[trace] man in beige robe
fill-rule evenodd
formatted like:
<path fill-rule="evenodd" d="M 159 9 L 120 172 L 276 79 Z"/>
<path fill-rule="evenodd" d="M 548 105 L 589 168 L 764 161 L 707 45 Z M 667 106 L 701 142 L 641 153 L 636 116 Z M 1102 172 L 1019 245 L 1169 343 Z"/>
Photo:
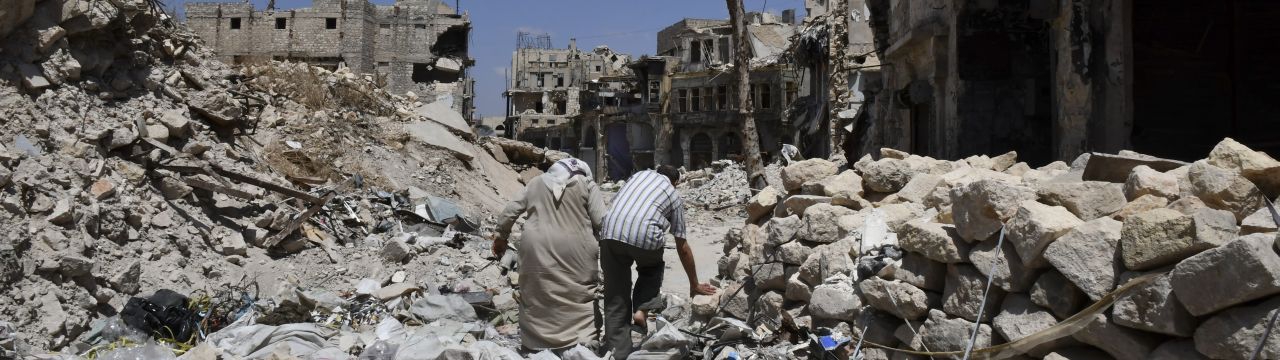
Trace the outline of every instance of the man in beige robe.
<path fill-rule="evenodd" d="M 544 174 L 534 178 L 519 197 L 508 205 L 498 219 L 497 233 L 494 242 L 494 255 L 500 258 L 507 247 L 507 239 L 516 220 L 523 214 L 528 214 L 518 247 L 520 304 L 519 324 L 523 347 L 532 351 L 564 349 L 579 344 L 588 344 L 598 338 L 597 312 L 594 304 L 601 285 L 599 265 L 599 244 L 595 236 L 606 211 L 602 194 L 592 178 L 590 169 L 581 160 L 569 158 L 555 163 Z"/>

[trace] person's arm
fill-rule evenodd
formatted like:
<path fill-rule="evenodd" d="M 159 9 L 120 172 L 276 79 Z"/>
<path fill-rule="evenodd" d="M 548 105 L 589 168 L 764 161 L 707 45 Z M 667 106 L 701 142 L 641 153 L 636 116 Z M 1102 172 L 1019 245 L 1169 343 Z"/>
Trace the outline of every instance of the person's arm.
<path fill-rule="evenodd" d="M 584 181 L 588 186 L 588 212 L 594 232 L 598 235 L 603 225 L 603 220 L 608 210 L 603 201 L 603 193 L 594 181 Z"/>
<path fill-rule="evenodd" d="M 527 195 L 529 187 L 533 186 L 534 181 L 531 181 L 529 186 L 526 187 L 517 198 L 512 201 L 504 208 L 503 212 L 499 215 L 494 237 L 492 250 L 495 257 L 501 259 L 507 248 L 509 235 L 514 225 L 518 219 L 527 209 Z"/>
<path fill-rule="evenodd" d="M 676 249 L 681 262 L 688 278 L 690 291 L 690 296 L 703 295 L 714 295 L 717 289 L 709 284 L 700 282 L 697 275 L 695 258 L 686 238 L 686 231 L 684 215 L 685 211 L 682 199 L 677 195 L 673 202 L 673 206 L 668 219 L 671 225 L 671 231 L 675 238 L 676 242 Z"/>

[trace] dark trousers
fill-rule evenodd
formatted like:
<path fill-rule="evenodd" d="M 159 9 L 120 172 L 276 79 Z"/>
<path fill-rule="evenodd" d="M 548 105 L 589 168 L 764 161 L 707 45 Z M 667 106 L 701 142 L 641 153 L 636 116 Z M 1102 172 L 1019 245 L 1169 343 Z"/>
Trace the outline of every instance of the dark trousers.
<path fill-rule="evenodd" d="M 612 349 L 614 359 L 625 359 L 633 350 L 631 335 L 632 316 L 637 306 L 649 302 L 658 296 L 664 272 L 663 249 L 645 250 L 616 240 L 602 240 L 600 257 L 604 283 L 604 311 L 605 343 L 606 349 Z M 638 276 L 633 288 L 631 277 L 631 268 L 634 263 Z"/>

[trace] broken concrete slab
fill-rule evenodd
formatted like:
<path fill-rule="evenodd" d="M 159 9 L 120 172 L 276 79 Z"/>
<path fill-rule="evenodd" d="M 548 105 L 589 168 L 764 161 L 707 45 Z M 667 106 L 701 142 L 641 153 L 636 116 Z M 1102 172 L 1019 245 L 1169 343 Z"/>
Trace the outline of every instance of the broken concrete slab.
<path fill-rule="evenodd" d="M 436 101 L 424 105 L 416 109 L 416 114 L 420 115 L 440 125 L 447 127 L 450 131 L 462 133 L 465 137 L 469 134 L 473 134 L 470 127 L 465 119 L 456 111 L 454 111 L 450 102 L 442 101 Z"/>
<path fill-rule="evenodd" d="M 1208 250 L 1190 257 L 1177 264 L 1171 274 L 1171 284 L 1179 300 L 1192 315 L 1203 316 L 1242 303 L 1280 293 L 1280 257 L 1274 249 L 1277 237 L 1261 234 L 1254 234 L 1241 237 L 1222 246 Z"/>
<path fill-rule="evenodd" d="M 415 122 L 405 124 L 403 128 L 405 132 L 415 139 L 429 146 L 445 149 L 450 151 L 464 161 L 469 161 L 475 157 L 473 152 L 475 147 L 465 142 L 453 134 L 440 124 L 433 122 Z"/>
<path fill-rule="evenodd" d="M 1102 181 L 1116 183 L 1125 183 L 1129 175 L 1135 167 L 1144 166 L 1161 172 L 1165 172 L 1188 164 L 1180 161 L 1143 156 L 1136 156 L 1116 155 L 1100 153 L 1090 153 L 1081 179 L 1085 181 Z"/>

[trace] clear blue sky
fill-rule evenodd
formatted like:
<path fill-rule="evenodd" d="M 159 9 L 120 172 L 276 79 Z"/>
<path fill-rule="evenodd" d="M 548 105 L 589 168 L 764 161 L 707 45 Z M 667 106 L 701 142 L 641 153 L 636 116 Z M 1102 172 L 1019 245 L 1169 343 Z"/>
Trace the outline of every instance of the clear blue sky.
<path fill-rule="evenodd" d="M 598 45 L 607 45 L 616 51 L 637 56 L 655 53 L 657 31 L 684 18 L 727 18 L 726 3 L 720 0 L 655 0 L 639 2 L 611 0 L 461 0 L 461 9 L 470 13 L 473 27 L 470 53 L 476 62 L 471 74 L 476 79 L 477 113 L 482 116 L 496 116 L 505 115 L 501 92 L 506 89 L 502 70 L 508 67 L 518 31 L 543 32 L 551 34 L 553 46 L 561 48 L 567 46 L 569 38 L 576 38 L 579 48 L 591 49 Z M 804 15 L 804 0 L 743 0 L 747 11 L 767 10 L 776 14 L 789 7 L 796 9 L 798 18 Z M 276 0 L 277 9 L 287 9 L 310 6 L 311 0 Z M 183 0 L 163 0 L 168 5 L 181 11 Z M 260 9 L 265 7 L 267 0 L 250 0 Z M 372 0 L 377 4 L 392 4 L 394 0 Z M 446 0 L 452 6 L 452 0 Z"/>

